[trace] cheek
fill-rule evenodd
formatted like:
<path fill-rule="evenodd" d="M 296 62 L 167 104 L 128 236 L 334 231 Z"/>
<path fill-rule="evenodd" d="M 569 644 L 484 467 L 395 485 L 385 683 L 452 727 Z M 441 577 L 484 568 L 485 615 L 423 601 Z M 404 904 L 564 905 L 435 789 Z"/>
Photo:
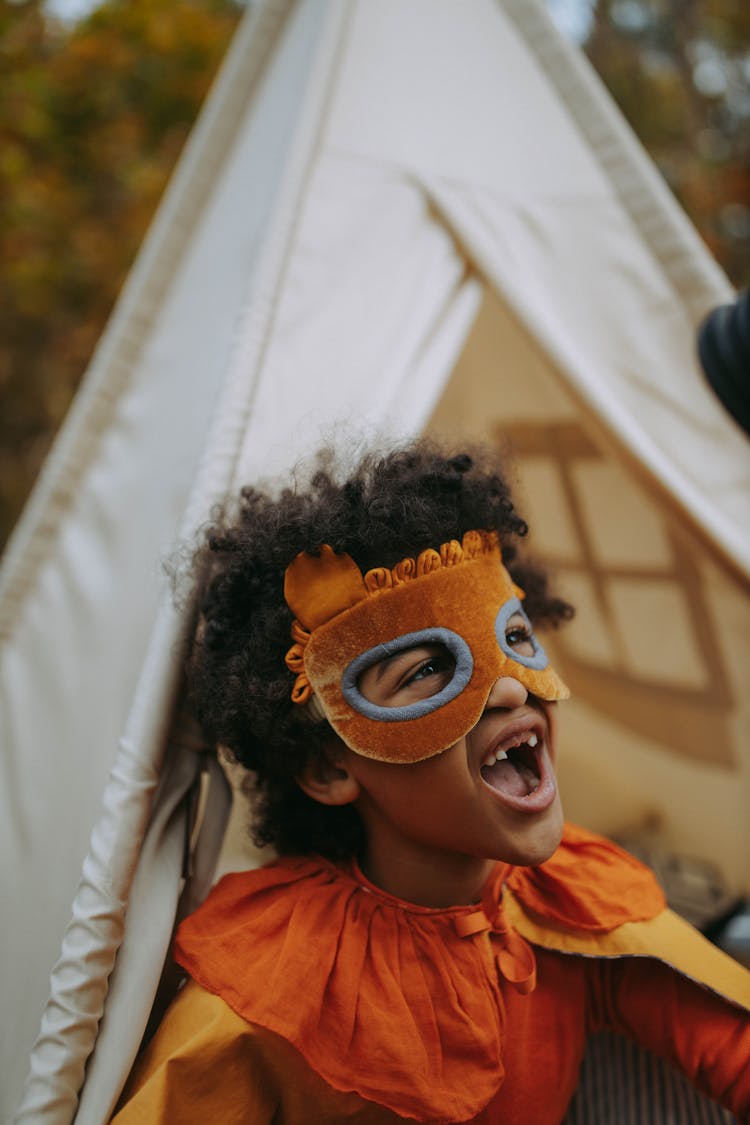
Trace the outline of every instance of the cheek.
<path fill-rule="evenodd" d="M 345 764 L 347 770 L 356 780 L 364 794 L 368 795 L 379 804 L 397 805 L 402 801 L 407 802 L 412 788 L 410 781 L 413 767 L 380 761 L 362 756 L 347 747 Z"/>
<path fill-rule="evenodd" d="M 435 756 L 417 763 L 403 764 L 382 762 L 365 758 L 347 748 L 347 769 L 357 780 L 361 788 L 374 802 L 394 815 L 410 819 L 425 815 L 430 808 L 436 816 L 442 802 L 449 808 L 468 778 L 468 771 L 461 769 L 461 743 Z"/>

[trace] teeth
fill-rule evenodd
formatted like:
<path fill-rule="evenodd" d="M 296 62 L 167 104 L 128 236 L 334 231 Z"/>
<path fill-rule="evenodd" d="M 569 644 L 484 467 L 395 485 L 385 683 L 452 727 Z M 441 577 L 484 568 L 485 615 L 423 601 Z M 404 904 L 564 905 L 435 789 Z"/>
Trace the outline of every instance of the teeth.
<path fill-rule="evenodd" d="M 508 753 L 505 749 L 495 753 L 491 752 L 483 762 L 483 766 L 489 767 L 500 761 L 508 759 Z M 527 739 L 521 738 L 514 743 L 515 748 L 516 747 L 526 744 L 533 749 L 538 743 L 538 736 L 534 733 L 530 733 Z"/>
<path fill-rule="evenodd" d="M 507 759 L 508 755 L 506 751 L 502 750 L 503 751 L 493 752 L 489 753 L 483 764 L 483 766 L 489 767 L 500 761 Z"/>

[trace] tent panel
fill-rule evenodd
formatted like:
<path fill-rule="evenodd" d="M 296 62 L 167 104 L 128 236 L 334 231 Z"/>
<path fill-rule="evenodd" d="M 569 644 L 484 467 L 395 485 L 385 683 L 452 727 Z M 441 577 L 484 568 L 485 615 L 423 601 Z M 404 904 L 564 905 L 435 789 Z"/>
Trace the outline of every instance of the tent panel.
<path fill-rule="evenodd" d="M 263 359 L 260 386 L 245 435 L 243 454 L 235 484 L 282 472 L 333 436 L 346 443 L 376 432 L 392 436 L 419 430 L 472 320 L 477 306 L 477 291 L 449 234 L 432 219 L 423 193 L 409 181 L 344 157 L 319 155 L 311 174 L 296 230 L 288 248 L 284 277 Z M 428 350 L 430 392 L 421 399 L 404 396 L 404 386 L 424 361 Z"/>
<path fill-rule="evenodd" d="M 605 177 L 590 158 L 589 148 L 557 98 L 550 98 L 548 80 L 537 59 L 530 53 L 502 6 L 490 0 L 471 0 L 471 19 L 467 19 L 465 6 L 448 0 L 417 0 L 404 5 L 400 0 L 360 0 L 355 5 L 340 71 L 338 94 L 332 107 L 325 139 L 330 150 L 346 152 L 365 161 L 430 177 L 440 177 L 503 189 L 511 198 L 541 189 L 561 197 L 597 195 L 608 190 Z"/>

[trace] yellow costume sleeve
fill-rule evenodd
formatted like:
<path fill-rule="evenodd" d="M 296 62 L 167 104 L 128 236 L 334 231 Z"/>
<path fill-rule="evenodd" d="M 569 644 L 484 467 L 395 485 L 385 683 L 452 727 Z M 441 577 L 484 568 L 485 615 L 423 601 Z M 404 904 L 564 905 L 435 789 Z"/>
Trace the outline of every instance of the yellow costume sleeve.
<path fill-rule="evenodd" d="M 385 1125 L 406 1120 L 353 1094 L 335 1091 L 310 1069 L 294 1048 L 279 1037 L 242 1019 L 221 999 L 189 980 L 169 1009 L 156 1034 L 134 1068 L 111 1125 L 204 1125 L 215 1122 L 224 1125 L 265 1125 L 282 1120 L 285 1125 L 323 1125 L 332 1121 L 362 1125 Z"/>
<path fill-rule="evenodd" d="M 219 999 L 188 982 L 171 1006 L 154 1038 L 134 1069 L 113 1120 L 118 1125 L 153 1125 L 170 1122 L 182 1125 L 202 1125 L 213 1121 L 228 1125 L 252 1122 L 263 1125 L 273 1120 L 279 1101 L 273 1075 L 268 1073 L 262 1054 L 254 1040 L 255 1029 L 238 1017 Z"/>

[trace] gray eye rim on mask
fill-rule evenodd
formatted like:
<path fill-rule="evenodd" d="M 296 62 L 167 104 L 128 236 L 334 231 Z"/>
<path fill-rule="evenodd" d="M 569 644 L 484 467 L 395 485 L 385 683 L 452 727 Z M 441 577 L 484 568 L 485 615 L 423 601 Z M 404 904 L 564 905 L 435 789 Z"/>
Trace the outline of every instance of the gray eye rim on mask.
<path fill-rule="evenodd" d="M 542 670 L 548 667 L 549 661 L 544 648 L 535 636 L 531 622 L 522 607 L 521 600 L 514 596 L 501 606 L 495 620 L 495 633 L 498 644 L 503 653 L 519 664 L 534 670 Z M 519 653 L 510 646 L 506 639 L 506 629 L 509 619 L 516 614 L 520 615 L 528 627 L 530 640 L 534 649 L 534 656 L 527 656 Z"/>
<path fill-rule="evenodd" d="M 380 644 L 356 656 L 345 669 L 341 681 L 341 692 L 347 703 L 358 713 L 371 720 L 381 722 L 402 722 L 423 717 L 448 704 L 463 691 L 471 679 L 474 667 L 474 660 L 468 644 L 460 635 L 444 627 L 430 627 L 402 635 Z M 414 647 L 430 644 L 442 644 L 454 657 L 455 665 L 450 681 L 436 694 L 425 699 L 399 707 L 384 707 L 374 703 L 363 696 L 358 687 L 359 677 L 368 669 L 382 660 Z"/>

